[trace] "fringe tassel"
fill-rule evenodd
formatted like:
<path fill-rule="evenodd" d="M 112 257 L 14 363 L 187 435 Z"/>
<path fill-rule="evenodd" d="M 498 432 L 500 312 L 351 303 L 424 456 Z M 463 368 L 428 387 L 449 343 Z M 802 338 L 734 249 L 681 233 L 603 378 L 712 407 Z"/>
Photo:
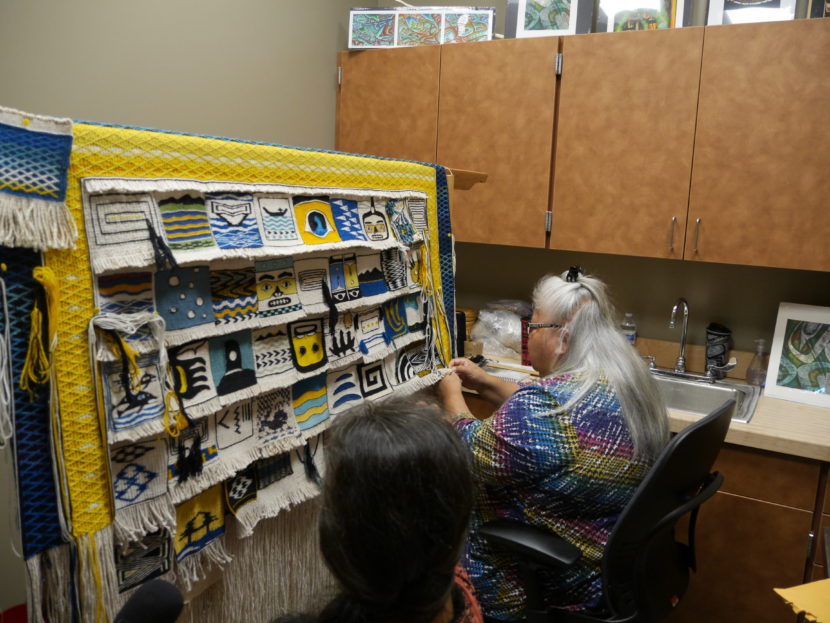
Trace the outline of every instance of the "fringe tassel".
<path fill-rule="evenodd" d="M 47 552 L 33 556 L 25 561 L 27 573 L 27 610 L 29 623 L 45 623 L 43 612 L 45 605 L 43 601 L 43 588 L 44 580 L 41 575 L 41 557 L 46 556 Z"/>
<path fill-rule="evenodd" d="M 255 533 L 249 538 L 237 538 L 238 523 L 232 522 L 226 538 L 226 546 L 234 559 L 224 570 L 222 581 L 209 588 L 186 606 L 179 620 L 186 622 L 218 620 L 225 621 L 245 621 L 249 623 L 270 623 L 280 615 L 317 610 L 335 593 L 336 586 L 320 555 L 315 528 L 319 511 L 319 500 L 310 500 L 259 524 Z"/>
<path fill-rule="evenodd" d="M 232 477 L 238 472 L 260 458 L 260 450 L 254 439 L 249 447 L 234 452 L 230 450 L 223 450 L 216 461 L 205 463 L 200 474 L 189 477 L 185 482 L 169 483 L 169 496 L 173 504 L 177 505 L 184 501 L 193 497 L 212 486 Z"/>
<path fill-rule="evenodd" d="M 78 236 L 77 227 L 65 203 L 30 197 L 23 197 L 4 193 L 0 199 L 0 245 L 12 247 L 23 247 L 41 251 L 56 249 L 75 249 Z"/>
<path fill-rule="evenodd" d="M 206 577 L 208 572 L 215 566 L 222 569 L 233 560 L 226 549 L 224 536 L 216 539 L 197 552 L 189 556 L 182 561 L 176 563 L 177 577 L 184 586 L 185 591 L 190 591 L 193 585 Z M 251 593 L 246 589 L 238 592 L 248 593 L 249 597 Z M 242 587 L 238 585 L 237 590 Z"/>
<path fill-rule="evenodd" d="M 163 528 L 175 534 L 176 523 L 175 510 L 168 495 L 164 495 L 157 498 L 116 510 L 113 528 L 116 543 L 125 544 L 131 541 L 136 541 L 145 535 Z"/>
<path fill-rule="evenodd" d="M 44 551 L 25 560 L 28 579 L 27 586 L 27 608 L 30 623 L 43 623 L 67 620 L 73 608 L 71 586 L 74 581 L 70 559 L 70 545 L 62 545 Z"/>
<path fill-rule="evenodd" d="M 79 564 L 79 584 L 78 589 L 81 613 L 81 620 L 85 623 L 109 623 L 111 613 L 107 611 L 108 603 L 112 608 L 111 599 L 117 592 L 113 590 L 113 584 L 115 580 L 113 535 L 111 526 L 107 526 L 96 533 L 91 533 L 77 538 L 77 549 Z"/>

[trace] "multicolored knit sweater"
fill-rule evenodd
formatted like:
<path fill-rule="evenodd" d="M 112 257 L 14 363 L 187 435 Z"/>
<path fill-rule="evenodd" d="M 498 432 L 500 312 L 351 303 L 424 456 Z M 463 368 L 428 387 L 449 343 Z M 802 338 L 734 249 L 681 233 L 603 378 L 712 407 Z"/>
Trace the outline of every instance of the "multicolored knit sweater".
<path fill-rule="evenodd" d="M 561 414 L 552 413 L 581 387 L 585 379 L 578 375 L 565 375 L 525 383 L 488 420 L 460 419 L 455 425 L 473 453 L 474 472 L 479 483 L 478 498 L 462 563 L 468 572 L 485 616 L 507 621 L 519 619 L 524 605 L 524 591 L 513 563 L 489 547 L 477 530 L 483 523 L 499 518 L 513 519 L 549 529 L 577 546 L 583 553 L 573 569 L 549 573 L 545 580 L 550 606 L 582 611 L 595 611 L 602 608 L 601 566 L 602 551 L 617 519 L 648 470 L 649 463 L 633 459 L 633 445 L 615 392 L 606 379 L 600 378 L 576 406 Z"/>

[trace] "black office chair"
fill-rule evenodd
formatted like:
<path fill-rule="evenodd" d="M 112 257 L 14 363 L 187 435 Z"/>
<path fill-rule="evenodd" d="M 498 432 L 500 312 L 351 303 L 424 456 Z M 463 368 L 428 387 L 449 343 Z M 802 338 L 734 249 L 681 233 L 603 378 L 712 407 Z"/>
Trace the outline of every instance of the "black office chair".
<path fill-rule="evenodd" d="M 695 570 L 695 525 L 700 504 L 714 495 L 723 482 L 723 475 L 710 471 L 725 438 L 735 406 L 735 400 L 730 400 L 679 433 L 669 442 L 621 514 L 605 547 L 602 563 L 604 601 L 607 614 L 600 616 L 557 610 L 547 611 L 537 571 L 542 568 L 564 568 L 575 563 L 580 557 L 579 548 L 543 529 L 510 520 L 497 520 L 484 525 L 481 532 L 490 542 L 506 549 L 518 559 L 519 570 L 527 592 L 526 619 L 528 623 L 651 623 L 665 619 L 683 595 L 689 580 L 689 570 Z M 690 512 L 687 544 L 675 541 L 675 526 L 679 519 Z"/>

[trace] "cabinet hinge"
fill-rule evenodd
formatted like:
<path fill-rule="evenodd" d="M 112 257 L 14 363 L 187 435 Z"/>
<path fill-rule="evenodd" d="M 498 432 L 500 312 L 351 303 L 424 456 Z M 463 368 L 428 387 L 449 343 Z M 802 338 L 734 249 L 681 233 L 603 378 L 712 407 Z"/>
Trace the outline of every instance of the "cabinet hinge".
<path fill-rule="evenodd" d="M 342 83 L 342 80 L 343 68 L 339 65 L 337 68 L 337 84 L 339 87 Z"/>
<path fill-rule="evenodd" d="M 555 59 L 555 73 L 558 77 L 562 75 L 563 65 L 563 53 L 557 53 Z"/>
<path fill-rule="evenodd" d="M 552 211 L 546 211 L 545 216 L 545 230 L 546 234 L 551 232 L 552 222 Z"/>

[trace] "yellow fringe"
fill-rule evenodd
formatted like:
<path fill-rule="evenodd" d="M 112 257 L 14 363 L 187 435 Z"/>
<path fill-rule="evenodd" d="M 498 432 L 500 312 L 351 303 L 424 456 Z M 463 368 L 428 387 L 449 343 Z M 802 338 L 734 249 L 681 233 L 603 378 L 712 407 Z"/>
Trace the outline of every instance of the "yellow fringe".
<path fill-rule="evenodd" d="M 42 332 L 43 320 L 39 302 L 36 300 L 30 316 L 31 320 L 31 327 L 26 358 L 20 375 L 20 388 L 29 394 L 30 400 L 34 400 L 34 385 L 43 385 L 49 380 L 50 372 L 50 362 L 43 345 Z"/>

